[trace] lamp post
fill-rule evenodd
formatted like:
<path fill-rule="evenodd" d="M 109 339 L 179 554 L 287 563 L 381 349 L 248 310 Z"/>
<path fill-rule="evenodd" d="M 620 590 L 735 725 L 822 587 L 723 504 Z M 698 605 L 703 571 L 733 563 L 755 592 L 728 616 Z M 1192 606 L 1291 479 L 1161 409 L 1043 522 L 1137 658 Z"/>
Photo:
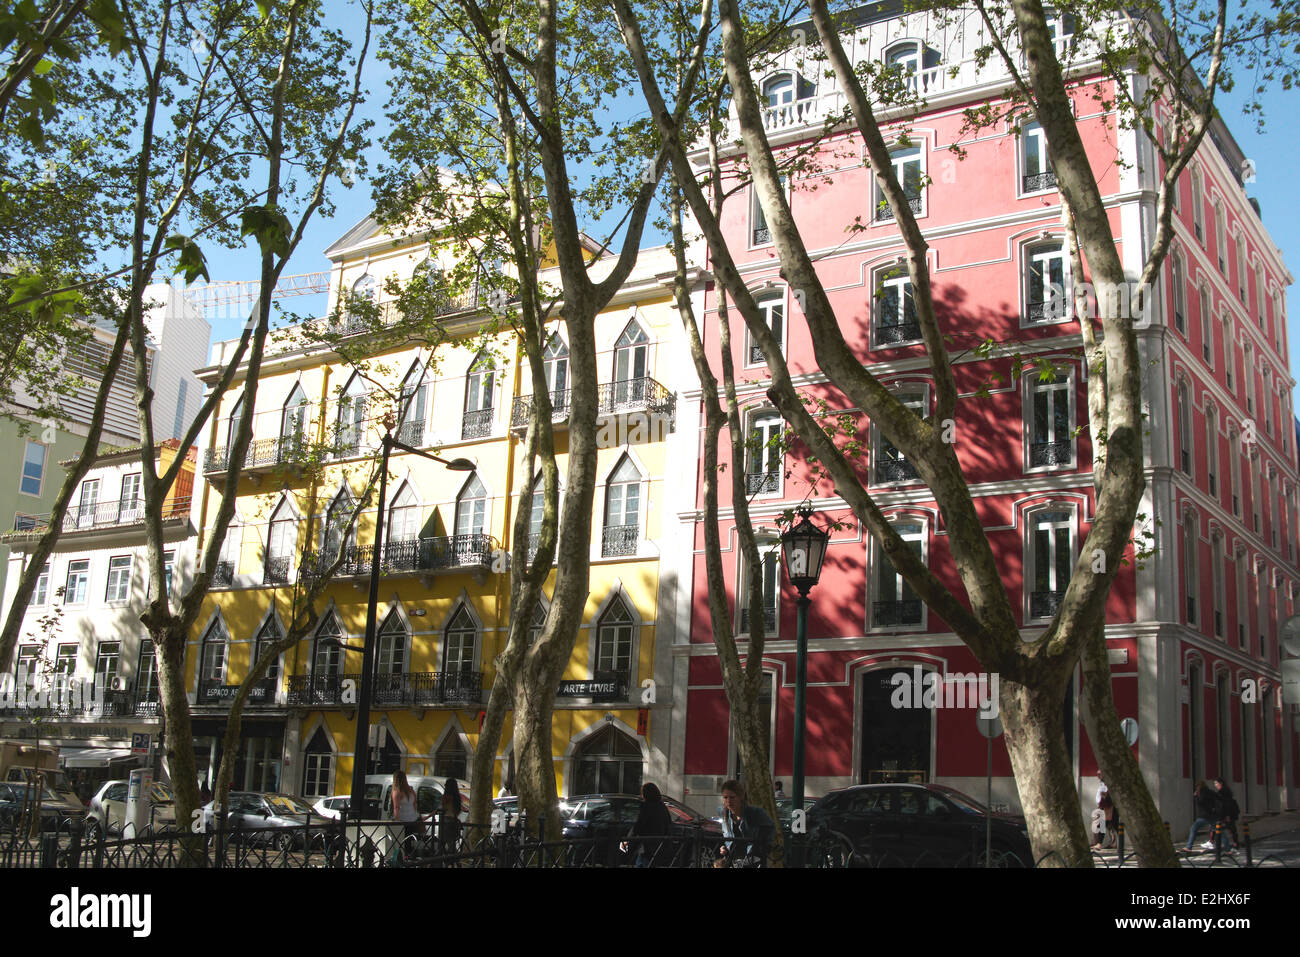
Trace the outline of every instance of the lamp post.
<path fill-rule="evenodd" d="M 802 811 L 804 800 L 807 663 L 807 617 L 810 604 L 809 591 L 819 580 L 829 537 L 828 533 L 811 522 L 812 508 L 804 504 L 796 513 L 800 520 L 781 536 L 783 558 L 788 578 L 798 591 L 797 658 L 793 768 L 793 808 Z"/>
<path fill-rule="evenodd" d="M 386 419 L 383 438 L 378 501 L 367 605 L 366 631 L 362 653 L 361 684 L 359 694 L 354 752 L 354 764 L 349 809 L 357 824 L 359 842 L 365 791 L 365 781 L 368 759 L 370 716 L 370 700 L 373 681 L 374 653 L 381 558 L 383 543 L 386 485 L 389 457 L 394 448 L 438 462 L 453 471 L 473 471 L 476 467 L 475 463 L 465 458 L 447 460 L 399 441 L 392 436 L 392 419 Z"/>

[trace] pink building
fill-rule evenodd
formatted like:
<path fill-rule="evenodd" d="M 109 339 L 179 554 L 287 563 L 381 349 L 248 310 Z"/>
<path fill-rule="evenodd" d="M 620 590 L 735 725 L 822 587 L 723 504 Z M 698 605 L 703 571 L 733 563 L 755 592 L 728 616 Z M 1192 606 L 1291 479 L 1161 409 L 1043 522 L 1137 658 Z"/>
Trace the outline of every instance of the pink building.
<path fill-rule="evenodd" d="M 1188 824 L 1194 780 L 1222 774 L 1248 814 L 1300 805 L 1295 707 L 1281 702 L 1278 631 L 1296 607 L 1296 467 L 1282 295 L 1291 278 L 1241 183 L 1242 157 L 1225 126 L 1217 123 L 1181 184 L 1174 246 L 1139 339 L 1148 364 L 1147 494 L 1142 529 L 1154 534 L 1155 556 L 1126 564 L 1109 599 L 1107 636 L 1118 712 L 1136 721 L 1136 751 L 1155 799 L 1175 828 Z M 941 324 L 950 341 L 962 398 L 956 415 L 957 449 L 1029 640 L 1050 622 L 1095 511 L 1080 326 L 1070 313 L 1070 269 L 1062 250 L 1061 203 L 1040 130 L 1026 117 L 974 135 L 963 131 L 963 108 L 997 98 L 1007 82 L 995 63 L 977 68 L 978 22 L 941 26 L 924 13 L 897 16 L 892 7 L 865 7 L 845 45 L 854 58 L 897 64 L 925 104 L 905 120 L 885 112 L 894 161 L 926 238 Z M 839 519 L 809 618 L 807 784 L 811 795 L 854 783 L 918 779 L 947 784 L 984 799 L 986 748 L 971 708 L 896 708 L 891 703 L 895 673 L 976 673 L 980 666 L 947 626 L 917 600 L 824 480 L 811 497 L 821 523 Z M 933 409 L 933 391 L 900 257 L 906 252 L 888 207 L 882 204 L 859 136 L 841 128 L 813 147 L 822 172 L 795 176 L 790 204 L 848 340 L 872 371 L 918 409 Z M 720 781 L 739 770 L 708 621 L 701 496 L 682 522 L 695 524 L 693 553 L 679 555 L 683 585 L 675 650 L 677 706 L 684 713 L 672 763 L 690 802 L 712 810 Z M 1159 162 L 1145 133 L 1120 128 L 1093 96 L 1096 84 L 1075 90 L 1076 111 L 1127 270 L 1136 278 L 1153 231 Z M 799 386 L 868 425 L 821 376 L 797 299 L 785 285 L 757 202 L 747 187 L 726 208 L 724 225 L 744 277 L 760 297 Z M 909 463 L 874 431 L 860 467 L 876 500 L 937 575 L 957 586 L 944 519 Z M 822 135 L 823 118 L 844 105 L 835 82 L 793 50 L 758 72 L 770 139 L 779 156 Z M 765 580 L 773 774 L 788 783 L 792 773 L 796 598 L 774 551 Z M 782 456 L 761 451 L 744 464 L 755 524 L 775 528 L 775 517 L 811 494 L 805 449 L 797 443 Z M 767 401 L 764 357 L 741 330 L 732 339 L 747 427 L 764 440 L 784 426 Z M 1068 743 L 1083 807 L 1092 808 L 1098 767 L 1077 714 L 1077 675 L 1065 706 Z M 726 481 L 721 520 L 731 599 L 741 570 Z M 993 802 L 1019 807 L 1005 749 L 995 741 Z M 1088 45 L 1068 21 L 1056 23 L 1060 45 L 1087 78 Z M 717 370 L 716 288 L 704 291 L 705 343 Z M 1035 364 L 1046 357 L 1058 368 L 1055 381 L 1041 381 Z M 985 359 L 971 351 L 988 338 L 1003 344 Z M 740 600 L 735 616 L 738 634 L 749 632 Z"/>

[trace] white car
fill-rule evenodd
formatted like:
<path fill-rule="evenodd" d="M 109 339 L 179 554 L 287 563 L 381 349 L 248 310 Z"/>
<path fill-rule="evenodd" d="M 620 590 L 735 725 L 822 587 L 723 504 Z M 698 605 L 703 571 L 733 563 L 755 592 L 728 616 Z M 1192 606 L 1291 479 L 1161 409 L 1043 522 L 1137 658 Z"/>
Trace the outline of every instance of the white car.
<path fill-rule="evenodd" d="M 111 780 L 106 782 L 91 800 L 86 817 L 87 827 L 104 827 L 109 834 L 119 833 L 126 818 L 129 782 L 125 780 Z M 175 810 L 174 797 L 169 787 L 165 783 L 154 781 L 151 786 L 149 796 L 151 804 L 148 822 L 155 831 L 175 828 Z"/>
<path fill-rule="evenodd" d="M 318 800 L 312 807 L 315 812 L 325 818 L 336 820 L 341 819 L 350 801 L 350 795 L 336 795 Z"/>

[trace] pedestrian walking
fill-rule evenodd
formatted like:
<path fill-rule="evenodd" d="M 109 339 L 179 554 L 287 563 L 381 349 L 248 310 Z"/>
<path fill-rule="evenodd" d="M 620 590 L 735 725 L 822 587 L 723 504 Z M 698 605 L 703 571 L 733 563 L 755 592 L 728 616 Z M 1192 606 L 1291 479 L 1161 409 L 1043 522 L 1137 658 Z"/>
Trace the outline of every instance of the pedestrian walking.
<path fill-rule="evenodd" d="M 447 778 L 440 806 L 440 816 L 438 836 L 442 854 L 455 854 L 460 835 L 461 825 L 459 817 L 463 809 L 463 802 L 457 779 Z"/>
<path fill-rule="evenodd" d="M 645 840 L 644 838 L 662 838 L 671 835 L 671 819 L 661 793 L 655 784 L 646 781 L 641 788 L 641 807 L 637 819 L 628 834 L 629 840 L 621 843 L 620 851 L 635 854 L 635 866 L 639 868 L 658 866 L 663 866 L 672 859 L 672 853 L 664 854 L 663 841 L 655 840 Z"/>
<path fill-rule="evenodd" d="M 1211 839 L 1201 845 L 1204 849 L 1213 850 L 1215 846 L 1213 827 L 1222 817 L 1218 795 L 1205 781 L 1198 781 L 1194 791 L 1196 816 L 1189 831 L 1185 849 L 1192 852 L 1197 834 L 1202 825 L 1211 827 Z"/>
<path fill-rule="evenodd" d="M 1231 789 L 1221 777 L 1213 778 L 1213 783 L 1220 805 L 1221 822 L 1224 832 L 1230 832 L 1232 840 L 1232 849 L 1236 850 L 1240 843 L 1236 823 L 1240 815 L 1240 808 Z"/>
<path fill-rule="evenodd" d="M 402 825 L 402 834 L 394 856 L 395 861 L 400 861 L 415 850 L 415 845 L 423 839 L 424 834 L 417 805 L 417 795 L 409 783 L 403 770 L 394 771 L 391 792 L 391 818 Z"/>

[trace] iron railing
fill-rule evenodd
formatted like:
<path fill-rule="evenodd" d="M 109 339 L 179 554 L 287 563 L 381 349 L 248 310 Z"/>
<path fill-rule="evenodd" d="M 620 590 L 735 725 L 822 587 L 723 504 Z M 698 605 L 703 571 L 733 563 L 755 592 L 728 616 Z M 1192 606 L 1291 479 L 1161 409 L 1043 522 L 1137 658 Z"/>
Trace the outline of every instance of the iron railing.
<path fill-rule="evenodd" d="M 481 703 L 483 680 L 482 672 L 462 671 L 458 672 L 436 672 L 380 674 L 373 675 L 371 706 L 385 708 L 428 707 L 450 704 Z M 356 705 L 355 695 L 361 684 L 361 674 L 292 675 L 288 677 L 287 703 L 292 706 L 329 706 Z"/>
<path fill-rule="evenodd" d="M 1055 172 L 1051 170 L 1034 174 L 1027 174 L 1022 177 L 1022 192 L 1031 192 L 1048 189 L 1056 186 L 1057 180 Z"/>
<path fill-rule="evenodd" d="M 750 472 L 746 474 L 746 488 L 747 494 L 761 494 L 774 493 L 779 490 L 780 478 L 780 471 L 765 471 L 761 472 Z"/>
<path fill-rule="evenodd" d="M 527 428 L 531 417 L 533 404 L 533 396 L 519 396 L 513 400 L 511 416 L 511 429 L 522 429 Z M 556 424 L 567 422 L 570 412 L 572 390 L 552 390 L 549 394 L 552 407 L 552 422 Z"/>
<path fill-rule="evenodd" d="M 876 331 L 877 345 L 883 345 L 914 341 L 922 338 L 919 322 L 900 322 L 902 323 L 884 324 L 878 325 Z"/>
<path fill-rule="evenodd" d="M 1032 442 L 1030 448 L 1030 467 L 1073 465 L 1073 454 L 1070 439 L 1047 442 Z"/>
<path fill-rule="evenodd" d="M 486 408 L 475 411 L 467 412 L 463 415 L 462 430 L 462 439 L 471 439 L 488 437 L 492 434 L 493 408 Z"/>
<path fill-rule="evenodd" d="M 918 599 L 904 599 L 902 600 L 893 600 L 873 601 L 873 620 L 876 627 L 920 625 L 922 618 L 922 602 Z"/>
<path fill-rule="evenodd" d="M 632 556 L 636 554 L 639 538 L 639 525 L 624 525 L 622 526 L 605 526 L 602 533 L 602 557 Z"/>
<path fill-rule="evenodd" d="M 210 588 L 228 588 L 233 584 L 234 574 L 234 562 L 230 561 L 219 561 L 215 566 L 213 574 L 210 582 Z"/>
<path fill-rule="evenodd" d="M 598 388 L 598 415 L 610 415 L 640 411 L 672 417 L 675 412 L 676 395 L 652 378 L 642 377 L 600 384 Z"/>
<path fill-rule="evenodd" d="M 384 541 L 380 563 L 381 573 L 395 575 L 454 568 L 490 566 L 497 543 L 491 535 L 477 533 L 461 535 Z M 350 545 L 344 548 L 342 558 L 332 575 L 337 578 L 370 575 L 374 554 L 374 544 Z M 335 561 L 337 553 L 310 553 L 303 565 L 303 576 L 311 577 L 323 575 Z"/>
<path fill-rule="evenodd" d="M 763 607 L 763 617 L 765 629 L 769 638 L 775 633 L 778 627 L 778 621 L 777 610 L 772 607 Z M 749 633 L 751 620 L 750 610 L 746 605 L 740 608 L 740 633 Z"/>
<path fill-rule="evenodd" d="M 877 208 L 875 214 L 875 218 L 876 222 L 890 221 L 895 219 L 895 213 L 887 202 L 882 202 Z M 909 207 L 914 214 L 921 214 L 923 206 L 922 195 L 917 195 L 908 197 L 908 203 Z"/>
<path fill-rule="evenodd" d="M 1054 616 L 1059 609 L 1065 594 L 1064 590 L 1057 591 L 1035 591 L 1030 594 L 1030 613 L 1032 618 L 1049 618 Z"/>
<path fill-rule="evenodd" d="M 64 533 L 126 527 L 144 524 L 146 513 L 143 498 L 125 501 L 100 502 L 95 504 L 70 506 L 65 513 L 60 527 Z M 15 519 L 12 533 L 43 534 L 49 527 L 50 512 L 33 515 L 29 514 L 19 515 Z M 162 514 L 163 522 L 182 520 L 189 516 L 191 508 L 191 497 L 182 497 L 163 503 Z"/>
<path fill-rule="evenodd" d="M 423 421 L 409 421 L 400 424 L 396 437 L 399 442 L 415 447 L 423 446 L 425 427 Z"/>
<path fill-rule="evenodd" d="M 917 480 L 919 476 L 915 466 L 910 462 L 904 459 L 887 458 L 882 456 L 876 463 L 877 482 L 881 483 L 904 482 Z"/>
<path fill-rule="evenodd" d="M 246 452 L 242 466 L 244 470 L 274 467 L 299 463 L 305 459 L 309 444 L 303 435 L 292 435 L 252 440 Z M 204 472 L 209 474 L 225 472 L 229 465 L 230 449 L 225 445 L 207 449 L 205 456 Z"/>
<path fill-rule="evenodd" d="M 45 707 L 33 707 L 31 698 L 23 699 L 21 709 L 16 701 L 10 707 L 0 707 L 0 715 L 9 717 L 42 718 L 117 717 L 137 715 L 136 704 L 132 692 L 105 690 L 99 700 L 83 684 L 81 703 L 77 704 L 70 700 L 71 696 L 65 689 L 61 695 L 57 689 L 52 690 Z"/>
<path fill-rule="evenodd" d="M 291 556 L 274 556 L 265 558 L 263 584 L 267 585 L 288 583 L 290 575 Z"/>

